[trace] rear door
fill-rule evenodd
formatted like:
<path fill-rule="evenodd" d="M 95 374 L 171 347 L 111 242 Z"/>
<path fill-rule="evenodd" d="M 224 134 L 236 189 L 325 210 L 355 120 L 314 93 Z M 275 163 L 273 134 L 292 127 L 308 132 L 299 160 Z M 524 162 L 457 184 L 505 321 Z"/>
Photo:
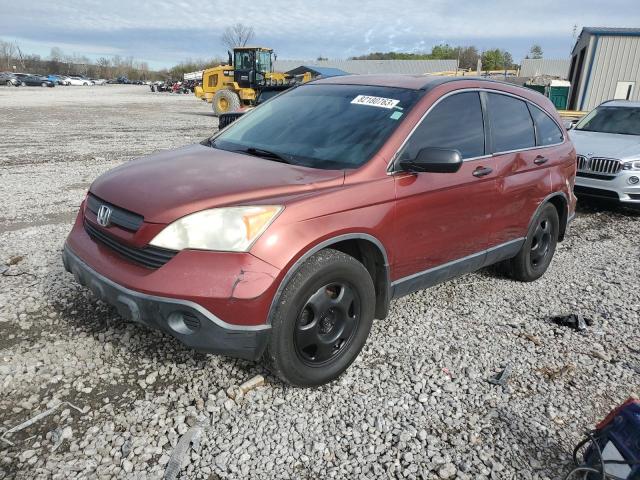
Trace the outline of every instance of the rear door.
<path fill-rule="evenodd" d="M 516 253 L 519 247 L 518 241 L 525 236 L 531 219 L 540 204 L 552 190 L 550 167 L 555 164 L 552 153 L 553 145 L 563 142 L 563 135 L 557 124 L 542 110 L 530 102 L 510 94 L 495 92 L 484 92 L 490 127 L 490 143 L 496 164 L 498 198 L 494 211 L 494 225 L 490 242 L 491 247 L 503 247 L 508 249 L 508 243 Z M 510 252 L 503 250 L 506 255 Z"/>
<path fill-rule="evenodd" d="M 395 296 L 398 296 L 430 285 L 454 275 L 479 268 L 483 263 L 489 239 L 489 231 L 495 200 L 496 177 L 493 158 L 486 152 L 485 125 L 479 91 L 464 91 L 447 95 L 433 107 L 409 137 L 397 158 L 414 158 L 423 147 L 435 147 L 459 150 L 465 162 L 457 173 L 422 173 L 418 174 L 396 173 L 394 177 L 396 189 L 395 258 L 393 272 Z"/>

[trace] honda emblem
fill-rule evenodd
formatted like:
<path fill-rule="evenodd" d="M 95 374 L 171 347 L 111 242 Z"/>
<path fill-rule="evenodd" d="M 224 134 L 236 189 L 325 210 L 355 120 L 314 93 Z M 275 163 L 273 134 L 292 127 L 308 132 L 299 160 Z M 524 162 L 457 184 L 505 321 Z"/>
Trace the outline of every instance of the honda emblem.
<path fill-rule="evenodd" d="M 98 211 L 97 216 L 97 220 L 98 224 L 104 227 L 109 226 L 111 218 L 112 212 L 111 208 L 106 205 L 101 205 Z"/>

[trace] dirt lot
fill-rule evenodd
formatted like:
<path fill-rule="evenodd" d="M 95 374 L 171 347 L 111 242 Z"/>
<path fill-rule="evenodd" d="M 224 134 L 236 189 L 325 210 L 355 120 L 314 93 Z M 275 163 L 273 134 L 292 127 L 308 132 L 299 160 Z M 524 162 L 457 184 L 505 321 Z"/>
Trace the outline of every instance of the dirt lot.
<path fill-rule="evenodd" d="M 183 435 L 200 431 L 200 442 L 185 454 L 181 478 L 481 478 L 558 479 L 567 469 L 571 450 L 583 433 L 621 401 L 640 390 L 640 215 L 618 209 L 599 206 L 581 207 L 568 239 L 560 245 L 548 275 L 531 285 L 512 282 L 489 270 L 476 273 L 393 302 L 389 318 L 375 324 L 364 352 L 345 375 L 327 387 L 308 390 L 285 387 L 257 364 L 195 353 L 168 337 L 121 320 L 114 310 L 97 301 L 62 269 L 60 251 L 78 207 L 92 179 L 108 169 L 145 154 L 198 141 L 217 128 L 209 106 L 191 96 L 154 94 L 145 86 L 98 86 L 94 87 L 0 88 L 0 206 L 0 434 L 62 402 L 71 402 L 25 428 L 4 437 L 15 445 L 0 442 L 0 478 L 162 478 L 175 447 Z M 547 316 L 578 311 L 595 322 L 582 333 L 550 323 Z M 225 391 L 258 374 L 266 375 L 266 384 L 234 402 Z M 509 364 L 513 374 L 503 388 L 486 380 Z"/>

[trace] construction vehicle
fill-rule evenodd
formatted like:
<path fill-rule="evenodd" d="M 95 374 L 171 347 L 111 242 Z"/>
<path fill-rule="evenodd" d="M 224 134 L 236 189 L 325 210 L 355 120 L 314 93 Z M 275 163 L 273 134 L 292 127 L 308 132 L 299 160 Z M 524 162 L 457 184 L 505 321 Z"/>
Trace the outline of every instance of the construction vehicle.
<path fill-rule="evenodd" d="M 260 47 L 235 47 L 233 53 L 229 52 L 229 60 L 226 65 L 222 65 L 205 70 L 202 75 L 202 85 L 195 88 L 194 92 L 197 97 L 211 103 L 215 114 L 219 115 L 223 113 L 236 110 L 244 106 L 252 106 L 257 98 L 258 91 L 262 86 L 283 85 L 293 82 L 295 78 L 279 72 L 273 72 L 273 61 L 274 55 L 272 49 Z"/>

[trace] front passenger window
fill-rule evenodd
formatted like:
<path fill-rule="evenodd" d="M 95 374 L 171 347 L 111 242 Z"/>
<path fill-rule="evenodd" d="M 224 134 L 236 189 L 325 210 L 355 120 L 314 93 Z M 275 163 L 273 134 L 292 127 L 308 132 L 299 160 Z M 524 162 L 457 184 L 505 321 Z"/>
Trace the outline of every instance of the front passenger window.
<path fill-rule="evenodd" d="M 463 159 L 481 156 L 485 153 L 484 131 L 482 109 L 478 92 L 465 92 L 451 95 L 440 102 L 430 111 L 410 137 L 400 157 L 402 159 L 415 159 L 420 150 L 426 147 L 433 147 L 459 150 Z"/>

